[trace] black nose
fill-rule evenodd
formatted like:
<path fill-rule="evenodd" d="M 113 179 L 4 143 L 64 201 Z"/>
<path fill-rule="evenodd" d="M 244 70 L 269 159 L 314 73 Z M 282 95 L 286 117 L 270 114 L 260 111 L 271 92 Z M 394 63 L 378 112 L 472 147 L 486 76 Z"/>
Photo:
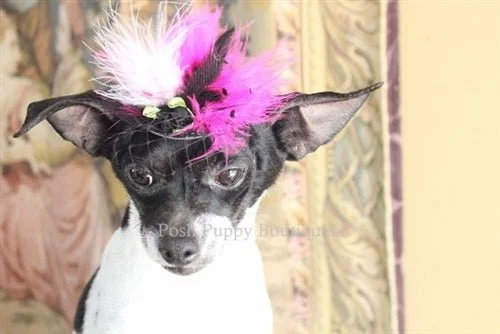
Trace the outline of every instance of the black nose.
<path fill-rule="evenodd" d="M 197 243 L 195 239 L 191 237 L 175 237 L 165 236 L 162 240 L 160 245 L 159 250 L 162 256 L 166 262 L 172 265 L 181 266 L 186 265 L 192 262 L 195 258 L 199 252 L 199 248 Z"/>

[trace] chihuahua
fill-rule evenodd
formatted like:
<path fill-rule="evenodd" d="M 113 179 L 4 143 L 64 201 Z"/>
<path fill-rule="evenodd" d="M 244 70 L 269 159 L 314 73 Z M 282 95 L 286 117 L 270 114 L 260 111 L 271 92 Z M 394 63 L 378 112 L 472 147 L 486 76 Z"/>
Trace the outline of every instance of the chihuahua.
<path fill-rule="evenodd" d="M 208 143 L 194 139 L 167 139 L 135 124 L 117 119 L 111 111 L 118 106 L 91 91 L 76 95 L 55 98 L 33 103 L 29 106 L 26 121 L 16 137 L 25 133 L 46 118 L 60 135 L 92 155 L 108 158 L 117 176 L 127 189 L 130 201 L 121 225 L 106 246 L 101 263 L 84 290 L 79 303 L 74 323 L 74 332 L 79 334 L 176 333 L 272 333 L 272 313 L 265 283 L 262 260 L 256 242 L 254 227 L 259 200 L 263 194 L 276 180 L 286 160 L 297 160 L 327 143 L 344 127 L 379 83 L 361 90 L 346 94 L 330 92 L 296 95 L 282 111 L 285 116 L 270 126 L 254 126 L 246 148 L 226 159 L 221 153 L 190 164 L 191 157 L 206 152 Z M 224 238 L 221 229 L 233 229 L 240 238 Z M 247 229 L 252 233 L 237 233 L 237 229 Z"/>

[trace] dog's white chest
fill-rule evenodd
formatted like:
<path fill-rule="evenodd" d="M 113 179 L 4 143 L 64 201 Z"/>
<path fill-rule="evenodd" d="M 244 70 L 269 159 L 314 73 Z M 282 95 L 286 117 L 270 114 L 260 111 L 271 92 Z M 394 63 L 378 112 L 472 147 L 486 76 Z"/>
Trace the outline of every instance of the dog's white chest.
<path fill-rule="evenodd" d="M 232 333 L 272 333 L 272 313 L 266 289 L 260 254 L 255 244 L 248 243 L 243 247 L 236 244 L 230 245 L 223 257 L 198 273 L 188 276 L 178 276 L 170 273 L 149 258 L 141 244 L 131 239 L 136 237 L 129 232 L 119 229 L 113 236 L 106 249 L 101 266 L 94 280 L 87 299 L 83 330 L 83 334 L 131 334 L 144 333 L 151 334 Z"/>

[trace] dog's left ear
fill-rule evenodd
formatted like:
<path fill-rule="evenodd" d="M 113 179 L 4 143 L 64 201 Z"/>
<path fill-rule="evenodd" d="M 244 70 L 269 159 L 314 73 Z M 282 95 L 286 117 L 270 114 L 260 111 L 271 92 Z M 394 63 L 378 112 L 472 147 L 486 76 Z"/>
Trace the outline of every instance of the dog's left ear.
<path fill-rule="evenodd" d="M 312 94 L 299 94 L 290 100 L 284 109 L 284 117 L 278 121 L 273 126 L 273 131 L 279 142 L 287 154 L 287 160 L 298 160 L 302 158 L 307 154 L 316 150 L 319 146 L 327 143 L 347 124 L 368 97 L 370 93 L 382 86 L 382 83 L 378 83 L 357 91 L 345 94 L 331 92 L 327 92 Z"/>
<path fill-rule="evenodd" d="M 112 123 L 113 115 L 113 108 L 116 108 L 116 104 L 111 101 L 104 98 L 90 89 L 89 91 L 79 94 L 48 99 L 31 103 L 28 107 L 26 119 L 22 127 L 14 136 L 16 138 L 24 134 L 46 118 L 56 131 L 65 139 L 69 141 L 93 155 L 101 155 L 102 144 Z"/>

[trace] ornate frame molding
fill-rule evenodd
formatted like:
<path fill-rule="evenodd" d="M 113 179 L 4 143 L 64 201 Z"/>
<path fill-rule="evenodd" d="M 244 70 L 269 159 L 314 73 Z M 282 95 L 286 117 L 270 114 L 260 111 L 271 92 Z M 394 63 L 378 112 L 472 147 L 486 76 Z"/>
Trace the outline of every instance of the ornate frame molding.
<path fill-rule="evenodd" d="M 386 188 L 391 190 L 386 197 L 386 202 L 391 210 L 387 210 L 387 225 L 388 235 L 392 237 L 389 267 L 389 274 L 391 281 L 391 300 L 393 316 L 392 320 L 394 332 L 401 334 L 405 333 L 404 300 L 404 283 L 402 263 L 403 243 L 403 205 L 402 182 L 402 162 L 400 118 L 399 43 L 399 31 L 398 0 L 387 0 L 384 20 L 386 24 L 386 30 L 383 36 L 385 44 L 386 60 L 384 69 L 387 85 L 385 98 L 386 118 L 384 122 L 387 128 L 384 132 L 386 136 L 385 140 L 386 154 L 389 158 L 386 165 Z"/>

